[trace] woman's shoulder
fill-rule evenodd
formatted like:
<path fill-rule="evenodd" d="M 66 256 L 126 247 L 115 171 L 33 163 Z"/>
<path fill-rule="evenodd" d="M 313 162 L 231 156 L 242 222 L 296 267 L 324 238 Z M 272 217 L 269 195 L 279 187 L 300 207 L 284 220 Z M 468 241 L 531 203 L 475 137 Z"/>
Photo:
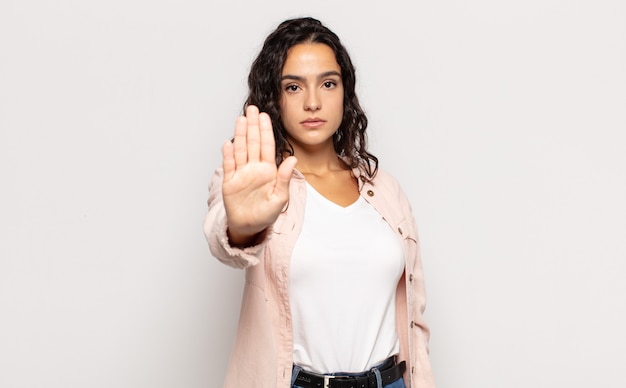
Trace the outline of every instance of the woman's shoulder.
<path fill-rule="evenodd" d="M 391 173 L 386 170 L 379 168 L 376 174 L 371 182 L 373 186 L 381 186 L 388 187 L 395 190 L 399 190 L 400 186 L 399 182 L 395 176 Z"/>

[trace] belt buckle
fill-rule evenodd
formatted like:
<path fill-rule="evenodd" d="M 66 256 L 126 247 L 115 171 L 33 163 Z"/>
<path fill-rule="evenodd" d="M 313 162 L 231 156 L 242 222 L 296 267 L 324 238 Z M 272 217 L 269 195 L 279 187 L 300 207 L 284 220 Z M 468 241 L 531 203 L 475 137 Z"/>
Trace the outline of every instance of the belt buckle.
<path fill-rule="evenodd" d="M 323 375 L 324 379 L 323 386 L 323 388 L 330 388 L 331 379 L 332 380 L 336 378 L 345 378 L 350 377 L 352 376 L 344 375 Z"/>

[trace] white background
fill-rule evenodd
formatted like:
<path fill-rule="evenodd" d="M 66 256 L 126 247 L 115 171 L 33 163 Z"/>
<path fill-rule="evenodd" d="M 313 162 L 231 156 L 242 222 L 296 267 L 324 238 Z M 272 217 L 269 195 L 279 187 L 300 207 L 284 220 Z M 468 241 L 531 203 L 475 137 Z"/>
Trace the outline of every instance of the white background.
<path fill-rule="evenodd" d="M 381 160 L 381 166 L 399 179 L 411 199 L 420 229 L 429 301 L 426 317 L 432 329 L 431 356 L 438 388 L 626 387 L 626 259 L 626 3 L 620 0 L 434 1 L 320 1 L 301 3 L 286 1 L 113 0 L 105 1 L 2 0 L 0 14 L 0 387 L 181 388 L 220 387 L 238 315 L 243 273 L 220 265 L 209 253 L 200 227 L 206 211 L 207 185 L 245 97 L 247 72 L 266 35 L 284 18 L 307 15 L 318 17 L 342 37 L 357 66 L 361 101 L 369 116 L 371 149 Z"/>

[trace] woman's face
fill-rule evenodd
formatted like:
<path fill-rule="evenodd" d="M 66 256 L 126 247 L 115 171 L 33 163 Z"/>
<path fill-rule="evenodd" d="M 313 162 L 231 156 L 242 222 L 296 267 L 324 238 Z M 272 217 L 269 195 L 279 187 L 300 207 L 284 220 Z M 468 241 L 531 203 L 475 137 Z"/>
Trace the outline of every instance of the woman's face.
<path fill-rule="evenodd" d="M 329 46 L 319 43 L 304 43 L 293 46 L 289 51 L 282 70 L 280 107 L 283 125 L 285 128 L 290 142 L 296 149 L 300 148 L 314 150 L 321 147 L 332 146 L 332 136 L 339 127 L 343 116 L 343 97 L 344 93 L 340 66 L 337 62 L 333 51 Z"/>

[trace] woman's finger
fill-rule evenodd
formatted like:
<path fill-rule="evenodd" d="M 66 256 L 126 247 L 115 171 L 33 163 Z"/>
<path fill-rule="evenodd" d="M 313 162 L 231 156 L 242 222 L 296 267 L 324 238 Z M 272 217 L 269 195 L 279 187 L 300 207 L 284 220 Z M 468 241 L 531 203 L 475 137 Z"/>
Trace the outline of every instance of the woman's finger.
<path fill-rule="evenodd" d="M 229 181 L 234 175 L 236 167 L 234 156 L 234 147 L 232 142 L 229 140 L 224 143 L 222 149 L 223 157 L 223 161 L 222 165 L 224 173 L 224 180 Z"/>
<path fill-rule="evenodd" d="M 233 151 L 235 166 L 235 168 L 244 166 L 248 162 L 247 146 L 246 141 L 247 125 L 247 121 L 246 117 L 239 116 L 236 121 L 234 137 L 233 142 Z"/>
<path fill-rule="evenodd" d="M 276 163 L 275 147 L 275 143 L 272 125 L 270 117 L 267 113 L 260 113 L 259 118 L 261 152 L 260 159 L 265 162 Z"/>
<path fill-rule="evenodd" d="M 282 162 L 278 168 L 277 172 L 277 176 L 276 183 L 274 190 L 275 195 L 279 198 L 288 199 L 289 195 L 289 185 L 295 165 L 297 164 L 297 160 L 295 156 L 289 156 Z"/>
<path fill-rule="evenodd" d="M 260 160 L 261 148 L 261 140 L 259 124 L 259 111 L 257 107 L 253 105 L 251 105 L 246 108 L 247 130 L 247 155 L 248 162 L 257 162 Z"/>

